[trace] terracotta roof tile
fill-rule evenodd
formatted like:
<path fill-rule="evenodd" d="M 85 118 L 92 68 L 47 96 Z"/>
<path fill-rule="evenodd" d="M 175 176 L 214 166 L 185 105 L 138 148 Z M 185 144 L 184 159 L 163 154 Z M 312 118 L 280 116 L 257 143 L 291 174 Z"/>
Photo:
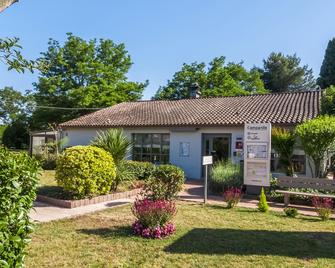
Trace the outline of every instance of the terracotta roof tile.
<path fill-rule="evenodd" d="M 240 125 L 246 122 L 270 122 L 274 124 L 297 124 L 307 119 L 311 119 L 317 116 L 320 111 L 320 107 L 321 91 L 305 91 L 307 92 L 288 93 L 257 95 L 229 97 L 205 98 L 164 101 L 148 101 L 128 102 L 115 105 L 61 124 L 60 127 L 130 127 L 153 126 L 211 126 L 234 125 Z"/>

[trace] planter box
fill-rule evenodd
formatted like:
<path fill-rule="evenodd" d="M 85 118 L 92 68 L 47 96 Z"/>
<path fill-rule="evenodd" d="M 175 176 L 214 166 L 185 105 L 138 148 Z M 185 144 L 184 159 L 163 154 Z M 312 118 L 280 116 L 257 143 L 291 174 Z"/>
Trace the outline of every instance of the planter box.
<path fill-rule="evenodd" d="M 58 199 L 42 195 L 37 195 L 37 201 L 48 203 L 59 207 L 68 208 L 73 208 L 100 203 L 119 199 L 125 199 L 133 197 L 140 193 L 142 189 L 140 187 L 139 189 L 135 189 L 130 191 L 113 193 L 105 195 L 97 196 L 92 198 L 88 198 L 76 200 L 70 200 Z"/>

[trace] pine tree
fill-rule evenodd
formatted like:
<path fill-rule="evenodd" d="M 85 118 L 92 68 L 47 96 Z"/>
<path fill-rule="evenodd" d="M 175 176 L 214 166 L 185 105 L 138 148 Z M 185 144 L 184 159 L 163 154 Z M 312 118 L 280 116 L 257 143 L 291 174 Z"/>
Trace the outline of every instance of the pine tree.
<path fill-rule="evenodd" d="M 335 38 L 334 38 L 328 42 L 327 50 L 326 48 L 324 59 L 320 70 L 320 75 L 317 81 L 319 86 L 322 88 L 326 88 L 332 85 L 335 85 Z"/>
<path fill-rule="evenodd" d="M 260 200 L 258 206 L 258 210 L 261 212 L 267 212 L 269 211 L 269 207 L 267 202 L 265 193 L 264 192 L 264 188 L 262 187 L 260 196 Z"/>

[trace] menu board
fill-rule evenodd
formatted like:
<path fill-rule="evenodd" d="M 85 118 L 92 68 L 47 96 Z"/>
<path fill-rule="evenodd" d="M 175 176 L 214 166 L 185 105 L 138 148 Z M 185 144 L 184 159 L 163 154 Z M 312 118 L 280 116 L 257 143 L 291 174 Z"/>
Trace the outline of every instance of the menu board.
<path fill-rule="evenodd" d="M 267 157 L 267 145 L 265 144 L 248 144 L 247 147 L 247 158 L 250 159 L 250 158 L 255 159 L 266 159 Z"/>
<path fill-rule="evenodd" d="M 246 123 L 244 131 L 245 142 L 244 151 L 244 185 L 266 186 L 270 186 L 270 166 L 271 138 L 271 124 L 267 123 Z"/>

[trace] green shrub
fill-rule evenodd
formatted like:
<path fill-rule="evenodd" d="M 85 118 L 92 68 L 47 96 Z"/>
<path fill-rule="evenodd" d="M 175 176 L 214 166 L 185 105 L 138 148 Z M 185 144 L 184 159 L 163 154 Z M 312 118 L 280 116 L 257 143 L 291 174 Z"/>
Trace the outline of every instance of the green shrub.
<path fill-rule="evenodd" d="M 144 162 L 128 160 L 125 160 L 124 163 L 128 170 L 134 174 L 137 179 L 142 180 L 146 180 L 152 175 L 155 168 L 155 165 L 149 162 Z"/>
<path fill-rule="evenodd" d="M 298 214 L 298 210 L 296 208 L 288 207 L 284 209 L 285 214 L 289 217 L 295 218 Z"/>
<path fill-rule="evenodd" d="M 144 197 L 153 200 L 171 200 L 175 198 L 182 189 L 185 179 L 184 172 L 181 168 L 171 165 L 160 165 L 155 168 L 152 175 L 146 182 L 144 188 Z"/>
<path fill-rule="evenodd" d="M 58 185 L 62 187 L 76 198 L 91 197 L 95 195 L 106 194 L 110 192 L 116 177 L 116 169 L 111 155 L 102 149 L 92 146 L 76 146 L 67 149 L 57 158 L 56 177 Z"/>
<path fill-rule="evenodd" d="M 241 187 L 243 184 L 243 175 L 241 171 L 240 166 L 232 163 L 230 162 L 225 162 L 221 161 L 221 162 L 216 163 L 213 167 L 211 171 L 209 183 L 209 187 L 212 192 L 217 193 L 222 193 L 223 191 L 233 187 Z"/>
<path fill-rule="evenodd" d="M 53 170 L 57 167 L 56 166 L 57 155 L 53 153 L 54 154 L 46 154 L 48 155 L 40 154 L 35 154 L 34 156 L 40 163 L 41 167 L 45 170 Z"/>
<path fill-rule="evenodd" d="M 296 138 L 294 132 L 291 131 L 283 128 L 275 127 L 273 129 L 272 127 L 272 132 L 271 143 L 273 148 L 279 155 L 279 160 L 283 165 L 285 168 L 286 175 L 291 176 L 293 176 L 294 172 L 294 167 L 292 159 L 293 157 L 294 147 L 296 142 Z"/>
<path fill-rule="evenodd" d="M 38 182 L 38 172 L 39 166 L 37 161 L 24 153 L 12 153 L 3 148 L 0 148 L 0 236 L 0 267 L 22 267 L 25 254 L 25 248 L 29 240 L 29 235 L 32 231 L 32 225 L 29 218 L 29 211 L 32 207 L 34 201 L 36 197 L 36 189 Z"/>
<path fill-rule="evenodd" d="M 269 211 L 269 207 L 267 202 L 265 193 L 264 192 L 264 188 L 262 187 L 260 196 L 260 200 L 258 206 L 258 210 L 261 212 L 267 212 Z"/>

